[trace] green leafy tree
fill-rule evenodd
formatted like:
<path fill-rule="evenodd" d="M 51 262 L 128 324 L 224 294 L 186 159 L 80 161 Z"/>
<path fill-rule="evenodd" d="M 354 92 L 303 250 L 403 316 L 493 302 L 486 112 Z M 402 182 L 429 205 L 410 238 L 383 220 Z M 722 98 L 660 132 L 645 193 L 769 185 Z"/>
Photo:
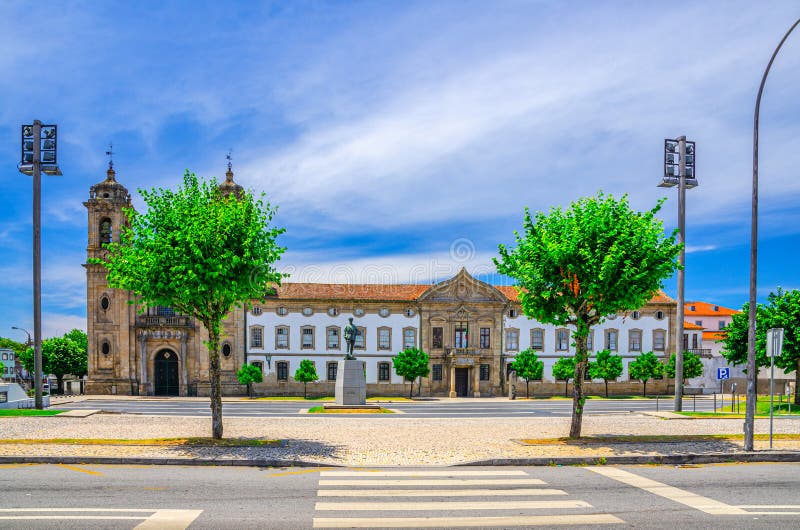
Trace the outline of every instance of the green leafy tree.
<path fill-rule="evenodd" d="M 237 378 L 240 384 L 248 385 L 247 386 L 248 397 L 252 398 L 252 383 L 259 383 L 263 381 L 263 377 L 262 370 L 257 366 L 250 364 L 244 364 L 237 373 Z"/>
<path fill-rule="evenodd" d="M 553 375 L 556 380 L 565 380 L 565 396 L 568 396 L 568 386 L 569 380 L 575 376 L 575 357 L 561 357 L 553 364 L 552 371 Z"/>
<path fill-rule="evenodd" d="M 615 380 L 623 374 L 623 364 L 621 356 L 611 353 L 611 351 L 606 349 L 598 352 L 594 362 L 589 363 L 589 374 L 592 379 L 603 379 L 605 384 L 605 396 L 609 397 L 608 386 L 609 380 Z"/>
<path fill-rule="evenodd" d="M 11 339 L 3 337 L 0 337 L 0 348 L 9 349 L 13 349 L 17 356 L 21 354 L 26 350 L 28 346 L 22 343 L 17 342 Z"/>
<path fill-rule="evenodd" d="M 800 291 L 796 290 L 785 291 L 779 288 L 776 292 L 769 294 L 766 305 L 758 305 L 756 313 L 756 367 L 770 367 L 770 360 L 766 353 L 766 331 L 772 328 L 784 328 L 784 340 L 781 357 L 775 357 L 775 365 L 786 373 L 795 372 L 795 392 L 794 401 L 796 405 L 800 405 Z M 745 303 L 740 314 L 733 315 L 731 324 L 726 327 L 727 335 L 724 340 L 722 355 L 730 362 L 737 365 L 746 365 L 747 359 L 749 304 Z"/>
<path fill-rule="evenodd" d="M 83 331 L 79 329 L 73 329 L 65 334 L 64 337 L 74 341 L 83 351 L 88 351 L 88 339 L 87 334 Z"/>
<path fill-rule="evenodd" d="M 629 375 L 632 379 L 640 380 L 643 384 L 643 396 L 646 396 L 646 385 L 648 380 L 662 376 L 665 370 L 665 366 L 651 350 L 650 352 L 642 352 L 635 360 L 630 362 L 628 367 Z"/>
<path fill-rule="evenodd" d="M 201 181 L 193 174 L 186 171 L 182 186 L 175 191 L 163 189 L 139 190 L 148 208 L 144 213 L 126 210 L 128 225 L 121 227 L 121 242 L 106 244 L 107 257 L 89 261 L 107 267 L 109 286 L 134 292 L 143 306 L 169 306 L 179 313 L 193 317 L 203 325 L 208 333 L 207 340 L 212 420 L 212 437 L 219 439 L 223 433 L 219 350 L 221 334 L 221 322 L 234 306 L 269 293 L 282 277 L 273 267 L 285 249 L 277 245 L 276 239 L 285 230 L 271 227 L 275 210 L 262 198 L 256 198 L 247 190 L 225 193 L 212 181 Z"/>
<path fill-rule="evenodd" d="M 601 193 L 596 196 L 576 200 L 566 211 L 555 207 L 548 213 L 539 212 L 533 218 L 526 208 L 522 234 L 515 233 L 516 248 L 499 247 L 500 259 L 494 260 L 499 273 L 515 278 L 523 311 L 530 318 L 559 326 L 574 326 L 575 358 L 572 417 L 569 437 L 580 437 L 585 399 L 582 382 L 588 363 L 586 340 L 591 328 L 603 321 L 604 316 L 637 309 L 649 301 L 662 287 L 663 281 L 678 268 L 677 257 L 681 248 L 673 235 L 666 237 L 662 222 L 655 217 L 663 200 L 648 212 L 637 212 L 631 209 L 626 195 L 619 200 Z"/>
<path fill-rule="evenodd" d="M 544 362 L 540 360 L 534 350 L 527 349 L 520 352 L 516 355 L 511 367 L 516 373 L 518 377 L 526 380 L 526 397 L 529 397 L 529 380 L 541 380 L 543 375 Z"/>
<path fill-rule="evenodd" d="M 58 390 L 63 392 L 63 379 L 65 375 L 69 374 L 81 377 L 87 374 L 87 352 L 81 345 L 66 337 L 47 338 L 42 343 L 42 370 L 44 374 L 52 374 L 56 376 Z M 34 353 L 33 348 L 29 348 L 19 355 L 19 360 L 31 374 L 34 370 Z"/>
<path fill-rule="evenodd" d="M 408 348 L 396 354 L 392 361 L 395 372 L 405 380 L 411 383 L 410 388 L 409 399 L 413 394 L 413 383 L 415 379 L 427 376 L 430 371 L 428 354 L 422 350 L 417 348 Z"/>
<path fill-rule="evenodd" d="M 304 383 L 304 399 L 307 399 L 307 383 L 317 381 L 319 378 L 316 372 L 315 366 L 313 362 L 307 359 L 302 359 L 300 364 L 294 375 L 294 379 Z"/>
<path fill-rule="evenodd" d="M 704 367 L 700 356 L 690 351 L 684 351 L 683 376 L 685 380 L 702 376 L 704 371 Z M 676 354 L 673 353 L 670 357 L 665 367 L 665 374 L 670 378 L 675 379 L 675 374 Z"/>

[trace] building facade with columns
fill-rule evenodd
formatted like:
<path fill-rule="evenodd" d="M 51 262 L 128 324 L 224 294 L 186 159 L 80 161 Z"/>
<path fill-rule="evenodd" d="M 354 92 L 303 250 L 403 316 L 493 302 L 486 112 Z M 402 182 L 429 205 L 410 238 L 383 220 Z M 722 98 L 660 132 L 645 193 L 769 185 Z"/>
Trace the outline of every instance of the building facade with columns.
<path fill-rule="evenodd" d="M 573 355 L 572 335 L 574 329 L 543 324 L 523 316 L 515 287 L 490 285 L 475 278 L 463 269 L 453 277 L 433 285 L 406 285 L 287 283 L 278 288 L 275 295 L 255 302 L 245 315 L 247 361 L 263 369 L 264 382 L 255 386 L 255 392 L 264 395 L 290 395 L 303 391 L 303 385 L 292 378 L 302 359 L 312 360 L 320 380 L 307 388 L 311 394 L 332 395 L 337 375 L 337 363 L 345 354 L 342 333 L 350 317 L 361 331 L 353 353 L 366 364 L 367 391 L 369 395 L 391 395 L 409 391 L 392 367 L 392 359 L 399 351 L 411 347 L 421 348 L 430 355 L 430 375 L 422 379 L 419 391 L 421 395 L 474 397 L 503 395 L 508 391 L 507 380 L 510 365 L 519 351 L 532 347 L 544 362 L 544 377 L 534 385 L 541 394 L 563 393 L 565 385 L 552 377 L 552 366 L 561 357 Z M 628 380 L 627 365 L 643 351 L 653 351 L 666 361 L 674 349 L 676 302 L 660 292 L 639 311 L 613 316 L 591 331 L 591 351 L 609 349 L 622 356 L 625 373 L 609 387 L 613 393 L 640 392 L 641 382 Z M 655 381 L 648 386 L 657 392 L 666 382 Z M 587 381 L 602 388 L 602 381 Z"/>
<path fill-rule="evenodd" d="M 203 326 L 191 317 L 177 314 L 168 307 L 145 308 L 138 304 L 132 293 L 108 287 L 106 268 L 86 261 L 85 267 L 87 278 L 88 379 L 85 391 L 90 394 L 149 395 L 209 395 L 208 353 L 203 341 L 209 338 Z M 131 198 L 127 188 L 117 181 L 113 164 L 109 164 L 105 179 L 90 188 L 88 200 L 82 204 L 87 208 L 88 221 L 87 258 L 104 258 L 107 252 L 103 247 L 104 243 L 119 242 L 120 228 L 127 222 L 124 208 L 132 208 Z M 243 311 L 237 308 L 224 320 L 220 359 L 223 393 L 237 395 L 242 393 L 235 374 L 244 361 Z M 233 180 L 233 174 L 229 166 L 225 181 L 219 187 L 224 192 L 236 192 L 240 188 Z"/>

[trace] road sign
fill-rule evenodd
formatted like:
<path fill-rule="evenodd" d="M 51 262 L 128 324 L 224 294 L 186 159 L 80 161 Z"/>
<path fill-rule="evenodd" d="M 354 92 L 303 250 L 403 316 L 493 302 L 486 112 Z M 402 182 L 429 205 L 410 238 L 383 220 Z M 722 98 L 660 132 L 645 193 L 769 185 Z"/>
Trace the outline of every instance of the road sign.
<path fill-rule="evenodd" d="M 782 349 L 784 334 L 784 328 L 772 328 L 767 331 L 766 352 L 768 357 L 781 357 Z"/>
<path fill-rule="evenodd" d="M 730 370 L 729 366 L 724 368 L 718 368 L 717 371 L 717 379 L 720 380 L 725 380 L 730 379 Z"/>

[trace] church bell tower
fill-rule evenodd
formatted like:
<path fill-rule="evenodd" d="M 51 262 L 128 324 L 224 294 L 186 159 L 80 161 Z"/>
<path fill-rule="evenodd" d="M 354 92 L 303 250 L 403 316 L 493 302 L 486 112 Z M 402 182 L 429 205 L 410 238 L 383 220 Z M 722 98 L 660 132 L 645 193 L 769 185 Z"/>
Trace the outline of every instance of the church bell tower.
<path fill-rule="evenodd" d="M 103 266 L 86 262 L 84 266 L 87 274 L 87 324 L 88 346 L 88 369 L 87 394 L 131 394 L 135 392 L 135 369 L 129 358 L 133 337 L 132 322 L 135 316 L 134 306 L 128 304 L 129 293 L 108 287 L 107 271 Z M 127 223 L 123 209 L 132 207 L 130 195 L 127 189 L 116 180 L 116 174 L 110 159 L 105 180 L 91 187 L 88 200 L 83 203 L 88 213 L 88 233 L 87 258 L 103 258 L 107 253 L 105 244 L 119 241 L 121 227 Z"/>

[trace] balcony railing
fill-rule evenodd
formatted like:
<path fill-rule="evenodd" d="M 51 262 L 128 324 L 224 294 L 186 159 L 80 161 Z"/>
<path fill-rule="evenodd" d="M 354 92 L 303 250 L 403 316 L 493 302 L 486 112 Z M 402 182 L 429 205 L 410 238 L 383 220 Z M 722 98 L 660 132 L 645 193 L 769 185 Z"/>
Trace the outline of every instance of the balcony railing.
<path fill-rule="evenodd" d="M 712 357 L 711 350 L 712 349 L 689 349 L 685 350 L 700 356 L 701 357 L 710 358 Z"/>
<path fill-rule="evenodd" d="M 474 348 L 447 348 L 446 351 L 448 356 L 469 356 L 478 355 L 479 351 Z"/>
<path fill-rule="evenodd" d="M 140 315 L 136 317 L 136 325 L 143 327 L 193 327 L 193 318 L 186 316 L 166 316 L 144 315 Z"/>

